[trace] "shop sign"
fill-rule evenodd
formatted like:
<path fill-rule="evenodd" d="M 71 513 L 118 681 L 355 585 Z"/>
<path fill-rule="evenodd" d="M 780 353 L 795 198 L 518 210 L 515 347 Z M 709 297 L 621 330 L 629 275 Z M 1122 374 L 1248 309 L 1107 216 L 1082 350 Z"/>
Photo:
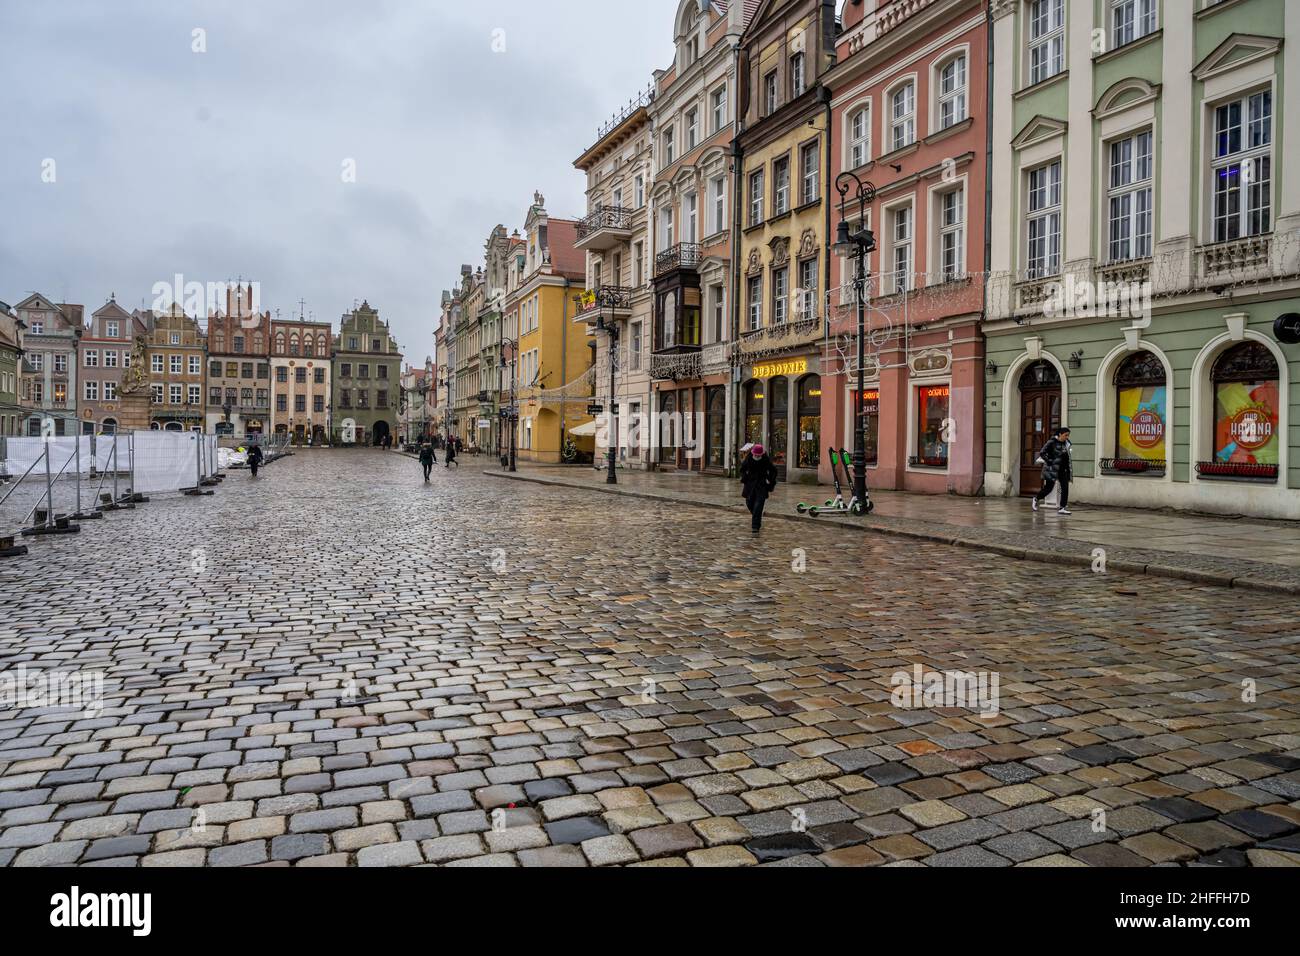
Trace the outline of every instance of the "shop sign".
<path fill-rule="evenodd" d="M 782 376 L 797 376 L 805 374 L 808 368 L 807 358 L 798 358 L 785 361 L 757 364 L 753 368 L 753 377 L 757 379 L 767 379 Z"/>
<path fill-rule="evenodd" d="M 1148 450 L 1163 444 L 1165 428 L 1164 423 L 1159 413 L 1155 409 L 1147 408 L 1135 413 L 1130 420 L 1129 427 L 1129 434 L 1132 444 L 1140 449 Z"/>

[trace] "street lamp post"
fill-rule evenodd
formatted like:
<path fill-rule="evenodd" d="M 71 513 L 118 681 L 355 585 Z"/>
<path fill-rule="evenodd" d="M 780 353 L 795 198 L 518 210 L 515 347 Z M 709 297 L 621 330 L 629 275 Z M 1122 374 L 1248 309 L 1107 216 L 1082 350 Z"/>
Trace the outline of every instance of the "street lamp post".
<path fill-rule="evenodd" d="M 853 495 L 859 514 L 865 512 L 867 500 L 865 442 L 865 310 L 867 267 L 867 255 L 876 248 L 874 233 L 865 227 L 867 206 L 875 200 L 876 188 L 850 171 L 839 174 L 835 184 L 840 197 L 840 220 L 833 252 L 847 262 L 851 257 L 856 265 L 854 280 L 857 314 L 857 391 L 855 404 L 854 467 Z M 852 232 L 846 217 L 851 202 L 856 202 L 858 209 L 857 230 Z M 850 188 L 854 191 L 850 199 Z"/>
<path fill-rule="evenodd" d="M 607 411 L 607 447 L 608 469 L 606 479 L 606 484 L 617 484 L 615 440 L 617 436 L 615 405 L 616 385 L 616 367 L 615 358 L 619 333 L 618 326 L 612 321 L 606 322 L 603 315 L 597 319 L 596 328 L 607 333 L 609 341 L 608 349 L 609 353 L 610 377 L 609 405 Z"/>
<path fill-rule="evenodd" d="M 510 403 L 507 414 L 510 425 L 510 438 L 508 468 L 509 472 L 517 472 L 516 463 L 517 421 L 518 415 L 516 381 L 517 340 L 503 338 L 499 339 L 502 347 L 500 362 L 502 370 L 506 367 L 504 352 L 504 346 L 508 344 L 510 348 Z"/>

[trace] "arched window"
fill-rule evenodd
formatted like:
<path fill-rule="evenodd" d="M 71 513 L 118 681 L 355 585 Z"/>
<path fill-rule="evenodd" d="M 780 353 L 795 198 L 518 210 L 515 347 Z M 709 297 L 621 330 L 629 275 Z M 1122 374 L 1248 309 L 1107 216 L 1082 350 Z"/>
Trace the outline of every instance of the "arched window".
<path fill-rule="evenodd" d="M 1164 464 L 1167 456 L 1167 385 L 1164 365 L 1155 354 L 1147 350 L 1140 350 L 1127 357 L 1117 368 L 1114 379 L 1116 394 L 1116 431 L 1115 460 Z"/>
<path fill-rule="evenodd" d="M 849 146 L 848 169 L 855 169 L 865 164 L 870 158 L 870 103 L 856 109 L 849 118 L 848 131 L 848 142 Z"/>
<path fill-rule="evenodd" d="M 762 442 L 763 426 L 763 406 L 765 395 L 763 383 L 757 380 L 747 383 L 744 389 L 745 399 L 745 425 L 744 436 L 746 444 L 758 443 Z"/>
<path fill-rule="evenodd" d="M 1214 464 L 1234 466 L 1226 469 L 1200 469 L 1203 475 L 1210 471 L 1226 477 L 1245 477 L 1276 480 L 1279 461 L 1279 367 L 1271 351 L 1263 343 L 1248 341 L 1234 346 L 1218 357 L 1211 372 L 1215 411 L 1214 440 Z"/>
<path fill-rule="evenodd" d="M 819 375 L 809 375 L 800 380 L 798 385 L 797 408 L 799 434 L 797 446 L 798 450 L 797 468 L 816 469 L 819 463 L 821 451 L 820 426 L 821 418 L 820 400 L 822 392 Z"/>
<path fill-rule="evenodd" d="M 1040 360 L 1028 366 L 1022 374 L 1018 384 L 1022 390 L 1037 388 L 1059 387 L 1061 383 L 1059 373 L 1055 366 L 1050 361 Z"/>
<path fill-rule="evenodd" d="M 299 337 L 296 335 L 291 336 L 289 346 L 289 354 L 292 356 L 298 356 L 301 354 Z"/>
<path fill-rule="evenodd" d="M 254 337 L 254 352 L 259 355 L 263 353 L 264 349 L 264 338 L 262 332 L 257 332 Z"/>
<path fill-rule="evenodd" d="M 281 355 L 286 354 L 286 347 L 285 336 L 282 332 L 275 335 L 275 348 L 276 354 Z"/>

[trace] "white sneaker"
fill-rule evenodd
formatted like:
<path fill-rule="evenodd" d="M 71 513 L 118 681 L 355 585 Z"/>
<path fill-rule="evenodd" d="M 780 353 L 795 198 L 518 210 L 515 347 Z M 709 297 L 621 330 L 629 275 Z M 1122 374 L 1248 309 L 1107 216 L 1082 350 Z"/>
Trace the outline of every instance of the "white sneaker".
<path fill-rule="evenodd" d="M 1057 513 L 1061 516 L 1071 516 L 1072 512 L 1064 508 L 1060 508 Z"/>
<path fill-rule="evenodd" d="M 1039 501 L 1036 496 L 1031 498 L 1031 502 L 1032 510 L 1036 513 L 1039 509 Z"/>

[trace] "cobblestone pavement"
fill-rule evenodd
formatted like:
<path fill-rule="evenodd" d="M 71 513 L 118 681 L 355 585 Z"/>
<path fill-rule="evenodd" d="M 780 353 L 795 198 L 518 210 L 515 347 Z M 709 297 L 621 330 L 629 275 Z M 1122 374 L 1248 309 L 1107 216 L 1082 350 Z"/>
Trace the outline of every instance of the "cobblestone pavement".
<path fill-rule="evenodd" d="M 1183 582 L 1025 562 L 949 546 L 773 521 L 756 537 L 734 514 L 437 470 L 425 487 L 415 461 L 395 453 L 314 451 L 278 462 L 255 481 L 237 472 L 209 499 L 170 498 L 87 525 L 79 536 L 33 542 L 30 556 L 0 564 L 0 666 L 103 672 L 106 708 L 94 718 L 63 708 L 0 711 L 0 862 L 13 865 L 697 865 L 1294 865 L 1300 861 L 1300 600 Z M 925 671 L 991 672 L 999 679 L 996 715 L 963 706 L 895 707 L 891 678 L 918 665 Z"/>
<path fill-rule="evenodd" d="M 889 491 L 872 491 L 875 511 L 867 521 L 827 518 L 797 520 L 839 523 L 853 530 L 867 529 L 900 536 L 953 543 L 1017 557 L 1091 566 L 1097 547 L 1102 547 L 1112 568 L 1226 586 L 1256 588 L 1300 596 L 1300 522 L 1203 515 L 1171 510 L 1141 510 L 1076 504 L 1073 516 L 1063 519 L 1048 508 L 1033 513 L 1027 499 L 923 495 Z M 690 473 L 619 470 L 618 493 L 742 509 L 736 481 Z M 590 468 L 521 464 L 515 478 L 607 492 L 603 473 Z M 820 503 L 833 495 L 833 488 L 781 484 L 767 506 L 769 516 L 795 519 L 798 502 Z M 479 467 L 502 474 L 491 462 Z"/>

